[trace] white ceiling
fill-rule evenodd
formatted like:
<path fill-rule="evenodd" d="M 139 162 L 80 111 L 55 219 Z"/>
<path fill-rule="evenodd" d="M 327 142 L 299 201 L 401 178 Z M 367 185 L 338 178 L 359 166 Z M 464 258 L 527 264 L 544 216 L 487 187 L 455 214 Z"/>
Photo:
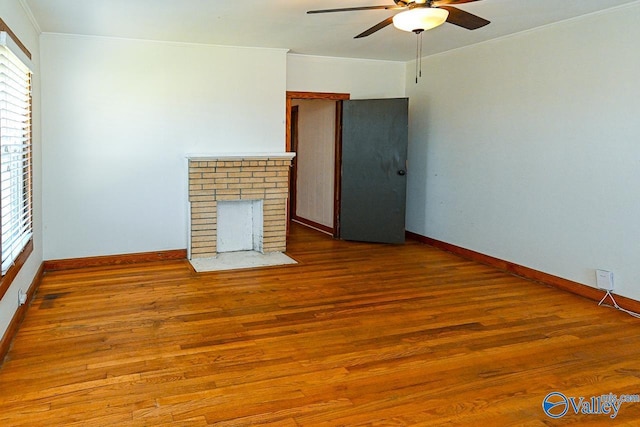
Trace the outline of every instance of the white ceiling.
<path fill-rule="evenodd" d="M 283 48 L 297 54 L 405 61 L 415 58 L 416 40 L 413 34 L 400 31 L 390 26 L 366 38 L 354 39 L 355 35 L 392 15 L 393 11 L 377 10 L 307 15 L 306 10 L 393 4 L 392 0 L 114 0 L 20 0 L 30 9 L 37 24 L 43 32 L 61 33 L 237 46 Z M 449 50 L 629 3 L 634 3 L 639 0 L 481 0 L 476 2 L 461 4 L 456 7 L 492 21 L 488 26 L 472 31 L 447 24 L 424 33 L 423 52 L 425 56 Z"/>

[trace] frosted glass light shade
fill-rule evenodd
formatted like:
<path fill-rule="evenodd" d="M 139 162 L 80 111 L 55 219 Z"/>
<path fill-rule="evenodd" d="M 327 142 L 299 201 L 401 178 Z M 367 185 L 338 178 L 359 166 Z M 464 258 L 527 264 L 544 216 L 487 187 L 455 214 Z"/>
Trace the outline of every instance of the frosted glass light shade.
<path fill-rule="evenodd" d="M 419 7 L 396 14 L 393 18 L 393 25 L 400 30 L 411 32 L 428 30 L 443 24 L 447 19 L 449 12 L 445 9 L 425 7 Z"/>

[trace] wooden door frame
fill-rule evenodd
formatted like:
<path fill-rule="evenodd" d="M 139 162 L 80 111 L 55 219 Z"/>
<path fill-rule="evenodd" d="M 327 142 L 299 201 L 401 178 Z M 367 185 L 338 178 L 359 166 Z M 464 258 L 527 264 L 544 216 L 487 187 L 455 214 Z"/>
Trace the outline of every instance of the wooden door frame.
<path fill-rule="evenodd" d="M 289 180 L 289 194 L 288 213 L 287 224 L 290 219 L 296 219 L 297 201 L 297 157 L 292 158 Z M 287 147 L 287 152 L 294 152 L 297 150 L 298 128 L 297 130 L 298 122 L 298 114 L 299 108 L 297 105 L 291 107 L 291 118 L 289 127 L 290 135 L 288 139 L 289 147 Z"/>
<path fill-rule="evenodd" d="M 340 196 L 341 146 L 341 121 L 342 101 L 350 99 L 350 93 L 309 92 L 286 91 L 286 117 L 285 124 L 286 134 L 285 136 L 286 140 L 285 144 L 287 153 L 292 151 L 291 138 L 291 120 L 292 100 L 296 99 L 309 100 L 311 99 L 336 101 L 335 151 L 334 174 L 334 218 L 333 237 L 339 237 L 339 218 Z M 292 213 L 287 210 L 287 225 L 291 217 Z"/>

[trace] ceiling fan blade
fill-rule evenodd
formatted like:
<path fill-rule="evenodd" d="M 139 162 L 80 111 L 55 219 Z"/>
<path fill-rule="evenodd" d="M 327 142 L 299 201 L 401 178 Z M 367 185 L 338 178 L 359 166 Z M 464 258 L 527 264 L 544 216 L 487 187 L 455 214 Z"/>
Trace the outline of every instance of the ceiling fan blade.
<path fill-rule="evenodd" d="M 447 22 L 470 30 L 474 30 L 483 27 L 491 22 L 476 15 L 470 13 L 454 7 L 448 6 L 442 6 L 439 8 L 449 11 L 449 15 L 447 19 Z"/>
<path fill-rule="evenodd" d="M 480 0 L 436 0 L 432 2 L 432 6 L 435 7 L 440 7 L 446 5 L 452 5 L 466 3 L 474 2 Z"/>
<path fill-rule="evenodd" d="M 354 38 L 362 38 L 370 35 L 389 25 L 393 22 L 393 16 L 391 16 L 361 33 L 355 36 Z"/>
<path fill-rule="evenodd" d="M 330 13 L 339 12 L 355 11 L 364 10 L 387 9 L 401 9 L 405 7 L 398 6 L 394 4 L 394 5 L 370 6 L 366 6 L 346 8 L 327 9 L 321 10 L 315 10 L 307 11 L 307 14 Z"/>

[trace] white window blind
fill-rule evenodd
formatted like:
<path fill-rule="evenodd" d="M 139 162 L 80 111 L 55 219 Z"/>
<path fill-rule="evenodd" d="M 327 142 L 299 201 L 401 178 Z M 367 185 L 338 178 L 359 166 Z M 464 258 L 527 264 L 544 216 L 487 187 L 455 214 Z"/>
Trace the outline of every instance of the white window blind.
<path fill-rule="evenodd" d="M 1 219 L 0 223 L 1 239 L 1 270 L 4 275 L 24 248 L 32 236 L 31 153 L 31 73 L 28 67 L 11 49 L 13 42 L 7 32 L 0 32 L 0 195 Z"/>

